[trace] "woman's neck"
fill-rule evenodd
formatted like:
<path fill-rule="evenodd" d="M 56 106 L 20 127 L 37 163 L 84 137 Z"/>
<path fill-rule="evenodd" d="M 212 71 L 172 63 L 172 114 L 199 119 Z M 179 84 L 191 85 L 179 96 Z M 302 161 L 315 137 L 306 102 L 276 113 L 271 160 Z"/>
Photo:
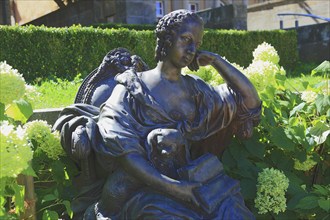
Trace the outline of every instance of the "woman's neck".
<path fill-rule="evenodd" d="M 172 65 L 171 65 L 167 62 L 159 61 L 156 68 L 160 73 L 160 75 L 161 77 L 171 81 L 177 81 L 181 79 L 181 68 L 178 68 Z"/>

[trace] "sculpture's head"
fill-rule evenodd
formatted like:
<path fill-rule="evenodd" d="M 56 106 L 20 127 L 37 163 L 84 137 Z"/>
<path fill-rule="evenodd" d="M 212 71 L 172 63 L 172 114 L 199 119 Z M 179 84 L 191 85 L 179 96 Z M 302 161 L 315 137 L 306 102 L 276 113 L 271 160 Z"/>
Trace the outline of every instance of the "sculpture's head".
<path fill-rule="evenodd" d="M 147 137 L 147 141 L 150 147 L 152 148 L 151 151 L 154 151 L 156 154 L 166 156 L 173 156 L 175 155 L 183 149 L 185 149 L 186 144 L 187 144 L 185 139 L 182 135 L 177 129 L 173 129 L 159 128 L 160 129 L 155 129 L 150 132 Z"/>
<path fill-rule="evenodd" d="M 157 39 L 156 52 L 155 57 L 157 62 L 163 60 L 168 54 L 173 45 L 173 42 L 179 30 L 185 25 L 192 24 L 192 25 L 201 27 L 203 30 L 203 22 L 202 18 L 197 15 L 197 14 L 187 10 L 176 10 L 166 15 L 160 19 L 156 27 L 155 31 Z"/>

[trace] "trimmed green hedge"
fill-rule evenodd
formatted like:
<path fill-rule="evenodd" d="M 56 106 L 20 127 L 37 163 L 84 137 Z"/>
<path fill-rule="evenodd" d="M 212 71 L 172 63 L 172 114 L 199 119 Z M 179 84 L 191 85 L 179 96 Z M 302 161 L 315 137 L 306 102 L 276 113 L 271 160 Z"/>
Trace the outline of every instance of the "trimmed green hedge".
<path fill-rule="evenodd" d="M 98 24 L 95 24 L 91 26 L 95 28 L 100 28 L 104 29 L 109 28 L 109 29 L 113 28 L 115 29 L 126 28 L 132 30 L 148 30 L 152 31 L 155 30 L 156 26 L 156 23 L 155 25 L 149 24 L 129 24 L 111 23 L 102 23 Z"/>
<path fill-rule="evenodd" d="M 24 75 L 25 79 L 29 82 L 43 78 L 50 78 L 55 76 L 60 78 L 73 79 L 78 72 L 85 76 L 98 66 L 107 52 L 117 47 L 125 47 L 133 53 L 139 55 L 151 67 L 155 66 L 154 55 L 154 50 L 156 42 L 154 32 L 149 30 L 143 31 L 130 30 L 125 28 L 117 29 L 105 29 L 89 27 L 74 26 L 67 28 L 53 28 L 42 26 L 34 26 L 0 26 L 0 61 L 5 61 Z M 253 31 L 219 30 L 206 30 L 204 37 L 203 44 L 201 49 L 215 52 L 226 57 L 229 61 L 237 63 L 243 66 L 247 66 L 252 60 L 252 51 L 261 43 L 265 41 L 274 46 L 278 52 L 281 59 L 280 64 L 288 69 L 293 68 L 298 60 L 296 31 Z"/>

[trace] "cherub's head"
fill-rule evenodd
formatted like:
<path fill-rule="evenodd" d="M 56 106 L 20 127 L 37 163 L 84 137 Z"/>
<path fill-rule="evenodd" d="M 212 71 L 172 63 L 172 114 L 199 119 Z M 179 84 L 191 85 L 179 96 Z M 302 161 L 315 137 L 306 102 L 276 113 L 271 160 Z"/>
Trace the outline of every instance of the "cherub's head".
<path fill-rule="evenodd" d="M 170 157 L 174 156 L 179 152 L 185 152 L 186 141 L 182 135 L 177 129 L 173 129 L 159 128 L 160 129 L 155 129 L 150 132 L 147 137 L 147 140 L 150 147 L 151 145 L 151 151 L 163 157 Z"/>

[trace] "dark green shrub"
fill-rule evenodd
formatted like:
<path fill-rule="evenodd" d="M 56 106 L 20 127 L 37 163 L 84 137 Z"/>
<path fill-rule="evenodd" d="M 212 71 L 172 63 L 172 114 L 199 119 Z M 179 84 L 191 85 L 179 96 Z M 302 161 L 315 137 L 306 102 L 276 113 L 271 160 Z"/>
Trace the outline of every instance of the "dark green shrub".
<path fill-rule="evenodd" d="M 133 53 L 142 57 L 142 59 L 152 67 L 156 64 L 154 60 L 154 50 L 156 42 L 154 32 L 149 30 L 142 31 L 130 30 L 125 28 L 115 29 L 105 29 L 89 27 L 74 26 L 67 28 L 53 28 L 42 26 L 0 26 L 0 61 L 5 60 L 17 70 L 18 68 L 28 82 L 35 81 L 39 78 L 49 78 L 56 77 L 72 79 L 79 73 L 84 77 L 95 68 L 98 66 L 107 52 L 117 47 L 125 47 Z M 243 66 L 247 66 L 252 59 L 252 51 L 261 43 L 265 41 L 273 45 L 281 58 L 280 64 L 288 70 L 294 66 L 298 58 L 296 33 L 293 31 L 254 31 L 216 30 L 206 30 L 202 47 L 201 49 L 215 52 L 226 57 L 229 61 L 237 63 Z"/>
<path fill-rule="evenodd" d="M 267 31 L 249 31 L 227 30 L 206 30 L 204 36 L 202 48 L 208 50 L 216 52 L 223 56 L 225 56 L 230 62 L 234 62 L 242 66 L 247 67 L 253 59 L 252 51 L 260 44 L 266 42 L 272 45 L 277 51 L 280 58 L 280 65 L 287 69 L 293 68 L 298 60 L 297 42 L 296 31 L 285 31 L 281 30 Z"/>

